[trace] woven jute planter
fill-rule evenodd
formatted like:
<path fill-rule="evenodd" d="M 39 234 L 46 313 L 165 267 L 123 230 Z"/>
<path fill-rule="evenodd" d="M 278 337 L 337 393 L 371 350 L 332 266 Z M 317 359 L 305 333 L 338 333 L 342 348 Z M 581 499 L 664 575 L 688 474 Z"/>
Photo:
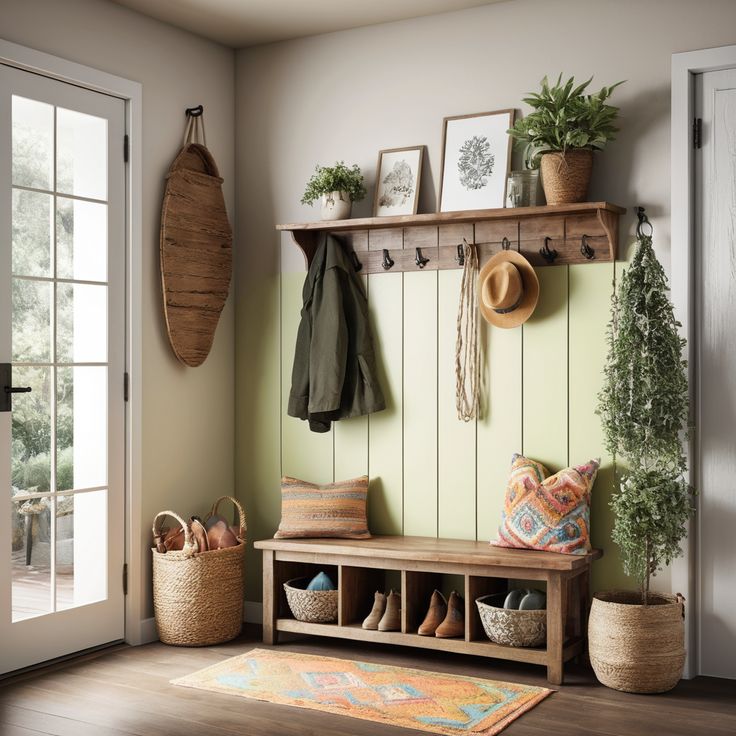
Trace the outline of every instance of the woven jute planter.
<path fill-rule="evenodd" d="M 338 590 L 305 590 L 309 581 L 309 577 L 291 579 L 284 584 L 284 589 L 289 607 L 293 615 L 297 620 L 312 623 L 331 623 L 337 621 L 338 605 Z"/>
<path fill-rule="evenodd" d="M 507 593 L 489 595 L 476 599 L 476 604 L 485 633 L 491 641 L 500 644 L 518 647 L 531 647 L 543 645 L 546 640 L 546 626 L 547 610 L 519 610 L 503 608 L 503 603 Z"/>
<path fill-rule="evenodd" d="M 649 605 L 643 606 L 638 592 L 605 592 L 594 594 L 588 628 L 590 661 L 598 679 L 602 684 L 621 691 L 637 693 L 659 693 L 672 690 L 681 678 L 685 660 L 684 637 L 684 605 L 682 597 L 654 594 L 649 595 Z"/>
<path fill-rule="evenodd" d="M 590 181 L 593 161 L 593 151 L 589 149 L 570 149 L 565 152 L 551 152 L 541 155 L 541 167 L 542 184 L 548 205 L 575 203 L 585 201 Z"/>
<path fill-rule="evenodd" d="M 205 646 L 231 640 L 240 633 L 243 618 L 245 542 L 246 524 L 243 507 L 236 499 L 224 496 L 214 503 L 210 516 L 216 514 L 219 503 L 224 500 L 232 501 L 238 510 L 240 521 L 239 545 L 217 550 L 199 552 L 188 524 L 173 511 L 163 511 L 156 515 L 153 525 L 154 537 L 157 532 L 157 521 L 165 516 L 171 516 L 181 524 L 184 530 L 184 548 L 180 551 L 159 552 L 153 548 L 153 591 L 155 620 L 160 640 L 167 644 L 179 646 Z"/>

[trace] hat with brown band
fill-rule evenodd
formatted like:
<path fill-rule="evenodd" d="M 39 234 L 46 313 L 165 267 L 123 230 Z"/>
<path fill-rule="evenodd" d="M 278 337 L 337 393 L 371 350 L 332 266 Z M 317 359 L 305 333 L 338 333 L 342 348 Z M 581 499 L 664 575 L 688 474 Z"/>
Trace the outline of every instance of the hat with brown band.
<path fill-rule="evenodd" d="M 512 328 L 520 325 L 530 317 L 537 304 L 539 293 L 539 282 L 533 267 L 526 258 L 516 251 L 510 250 L 503 250 L 490 258 L 479 273 L 479 307 L 482 315 L 489 323 L 502 328 Z"/>

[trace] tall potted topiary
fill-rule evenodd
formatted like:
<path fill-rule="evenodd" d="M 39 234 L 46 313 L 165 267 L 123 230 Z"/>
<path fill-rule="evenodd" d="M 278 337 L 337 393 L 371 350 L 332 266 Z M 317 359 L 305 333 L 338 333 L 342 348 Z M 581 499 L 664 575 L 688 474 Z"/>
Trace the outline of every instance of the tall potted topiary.
<path fill-rule="evenodd" d="M 546 76 L 542 79 L 540 92 L 531 94 L 522 100 L 533 108 L 532 112 L 516 122 L 509 132 L 512 137 L 531 146 L 535 159 L 539 157 L 543 187 L 548 204 L 562 204 L 582 201 L 586 198 L 592 169 L 593 152 L 601 149 L 614 138 L 618 129 L 614 125 L 619 109 L 606 103 L 614 89 L 624 82 L 619 82 L 594 94 L 584 94 L 593 77 L 576 87 L 573 76 L 563 85 L 561 74 L 554 85 L 550 85 Z"/>
<path fill-rule="evenodd" d="M 681 553 L 680 544 L 687 534 L 687 521 L 692 511 L 691 490 L 683 476 L 687 466 L 680 441 L 689 410 L 686 364 L 681 355 L 685 342 L 680 336 L 668 293 L 668 280 L 653 251 L 651 234 L 642 233 L 648 222 L 640 208 L 638 248 L 613 297 L 613 312 L 608 334 L 609 351 L 599 406 L 607 447 L 624 466 L 620 484 L 611 501 L 615 522 L 612 538 L 620 548 L 625 572 L 639 582 L 638 592 L 604 592 L 594 595 L 589 624 L 589 650 L 591 663 L 599 680 L 609 687 L 630 692 L 662 692 L 672 689 L 681 678 L 684 661 L 684 611 L 682 597 L 651 593 L 649 580 Z"/>
<path fill-rule="evenodd" d="M 315 172 L 307 184 L 301 203 L 312 205 L 316 200 L 321 199 L 321 220 L 328 220 L 346 219 L 350 217 L 352 202 L 362 200 L 366 194 L 363 177 L 359 167 L 355 165 L 347 167 L 342 160 L 331 167 L 316 165 Z"/>

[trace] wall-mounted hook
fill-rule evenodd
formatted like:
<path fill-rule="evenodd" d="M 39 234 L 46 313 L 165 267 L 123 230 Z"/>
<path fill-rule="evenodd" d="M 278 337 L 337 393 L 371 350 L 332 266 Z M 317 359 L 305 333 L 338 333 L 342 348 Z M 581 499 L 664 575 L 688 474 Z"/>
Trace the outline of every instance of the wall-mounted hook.
<path fill-rule="evenodd" d="M 362 270 L 363 265 L 359 259 L 356 252 L 353 249 L 350 254 L 353 265 L 355 271 L 358 272 Z"/>
<path fill-rule="evenodd" d="M 558 252 L 554 249 L 550 249 L 549 244 L 553 238 L 548 237 L 544 237 L 544 247 L 539 250 L 540 256 L 550 265 L 552 265 L 558 256 Z"/>
<path fill-rule="evenodd" d="M 421 248 L 417 247 L 415 250 L 415 262 L 417 266 L 421 269 L 423 269 L 429 261 L 430 259 L 422 255 Z"/>
<path fill-rule="evenodd" d="M 511 246 L 511 244 L 509 240 L 506 236 L 504 236 L 501 242 L 501 246 L 502 250 L 506 251 L 510 250 Z"/>
<path fill-rule="evenodd" d="M 640 206 L 635 208 L 638 220 L 636 231 L 636 235 L 638 239 L 645 237 L 652 237 L 653 233 L 653 228 L 645 212 L 645 208 Z M 644 230 L 645 226 L 649 228 L 649 232 L 647 234 Z"/>
<path fill-rule="evenodd" d="M 457 244 L 457 253 L 455 257 L 456 262 L 460 267 L 464 266 L 465 259 L 464 248 L 465 242 L 465 238 L 463 244 Z"/>
<path fill-rule="evenodd" d="M 383 255 L 382 266 L 384 270 L 389 270 L 393 267 L 395 263 L 393 259 L 391 259 L 388 249 L 383 249 Z"/>
<path fill-rule="evenodd" d="M 200 117 L 203 113 L 203 107 L 201 104 L 192 108 L 187 108 L 184 113 L 189 117 Z"/>
<path fill-rule="evenodd" d="M 581 239 L 581 243 L 580 252 L 586 259 L 591 260 L 595 259 L 595 252 L 588 242 L 588 235 L 584 234 Z"/>

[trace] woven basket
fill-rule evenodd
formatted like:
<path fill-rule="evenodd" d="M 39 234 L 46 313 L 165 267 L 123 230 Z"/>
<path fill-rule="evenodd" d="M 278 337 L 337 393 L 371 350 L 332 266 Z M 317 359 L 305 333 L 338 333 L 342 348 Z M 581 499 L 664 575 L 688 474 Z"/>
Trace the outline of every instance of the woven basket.
<path fill-rule="evenodd" d="M 542 183 L 548 205 L 583 202 L 586 198 L 591 176 L 593 157 L 593 151 L 589 149 L 572 149 L 565 152 L 552 152 L 543 154 L 541 158 L 541 169 Z"/>
<path fill-rule="evenodd" d="M 223 496 L 214 503 L 209 516 L 215 515 L 221 501 L 229 499 L 239 511 L 239 545 L 218 550 L 199 552 L 189 527 L 180 516 L 171 511 L 162 511 L 154 517 L 153 530 L 155 537 L 159 519 L 170 515 L 183 526 L 185 539 L 183 550 L 161 553 L 153 548 L 153 592 L 155 620 L 160 639 L 163 643 L 179 646 L 204 646 L 227 641 L 237 636 L 241 630 L 243 615 L 246 520 L 242 505 L 235 498 Z"/>
<path fill-rule="evenodd" d="M 680 596 L 650 594 L 648 607 L 640 604 L 640 594 L 633 592 L 607 592 L 595 594 L 590 613 L 588 631 L 590 660 L 598 680 L 606 686 L 626 692 L 645 693 L 658 693 L 670 690 L 681 680 L 685 660 L 684 637 L 684 599 Z"/>
<path fill-rule="evenodd" d="M 546 642 L 547 618 L 547 610 L 519 610 L 502 608 L 507 593 L 500 593 L 486 596 L 476 599 L 476 605 L 486 634 L 491 641 L 500 644 L 517 647 L 533 647 L 542 645 Z"/>
<path fill-rule="evenodd" d="M 293 615 L 297 620 L 312 623 L 331 623 L 337 621 L 338 603 L 338 590 L 305 590 L 311 578 L 303 577 L 290 580 L 283 584 L 289 607 Z"/>

